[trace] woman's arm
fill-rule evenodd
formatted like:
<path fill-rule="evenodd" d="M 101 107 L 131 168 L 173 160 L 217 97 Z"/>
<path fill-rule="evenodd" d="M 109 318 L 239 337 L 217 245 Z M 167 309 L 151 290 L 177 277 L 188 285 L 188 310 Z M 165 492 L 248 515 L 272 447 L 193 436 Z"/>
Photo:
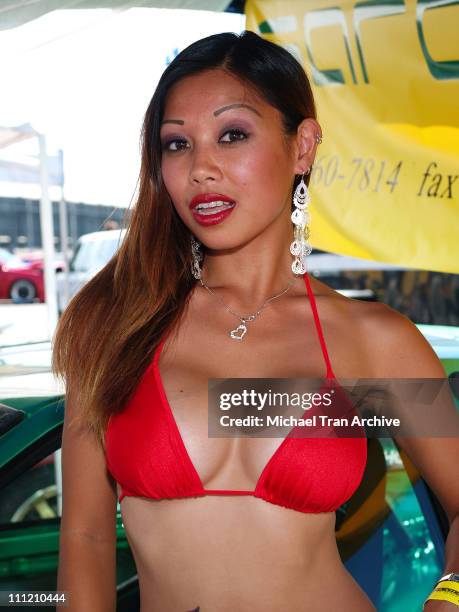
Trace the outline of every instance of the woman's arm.
<path fill-rule="evenodd" d="M 93 436 L 77 424 L 70 422 L 77 416 L 77 407 L 69 392 L 66 401 L 62 447 L 62 464 L 63 506 L 60 535 L 60 548 L 57 589 L 68 593 L 69 601 L 68 612 L 116 612 L 116 494 L 106 469 L 105 456 L 102 449 L 97 445 Z"/>
<path fill-rule="evenodd" d="M 374 332 L 373 339 L 374 354 L 372 358 L 378 378 L 415 378 L 446 379 L 446 374 L 444 368 L 429 343 L 411 321 L 392 309 L 383 305 L 378 311 L 371 324 Z M 395 437 L 397 444 L 404 450 L 441 503 L 448 517 L 450 526 L 445 549 L 446 556 L 444 569 L 442 575 L 451 572 L 459 573 L 459 480 L 457 473 L 459 466 L 459 437 L 430 437 L 413 435 L 412 437 Z M 456 605 L 443 601 L 429 601 L 426 605 L 426 612 L 435 612 L 445 610 L 458 610 Z M 445 413 L 452 413 L 455 420 L 459 421 L 449 390 L 445 402 L 452 404 L 446 407 Z M 454 431 L 458 431 L 457 421 L 454 426 Z"/>

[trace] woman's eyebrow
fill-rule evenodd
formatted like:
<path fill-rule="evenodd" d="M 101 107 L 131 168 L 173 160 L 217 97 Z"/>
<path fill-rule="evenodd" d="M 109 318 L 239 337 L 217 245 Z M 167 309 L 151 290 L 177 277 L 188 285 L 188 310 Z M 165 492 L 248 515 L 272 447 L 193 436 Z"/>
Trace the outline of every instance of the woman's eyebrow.
<path fill-rule="evenodd" d="M 246 108 L 252 111 L 261 117 L 262 115 L 253 107 L 247 104 L 243 103 L 235 103 L 223 107 L 217 110 L 213 113 L 215 117 L 216 116 L 227 110 L 234 108 L 242 108 L 240 107 Z"/>
<path fill-rule="evenodd" d="M 258 116 L 262 117 L 258 110 L 251 106 L 247 104 L 243 103 L 235 103 L 223 107 L 213 112 L 214 116 L 217 116 L 226 111 L 235 108 L 246 108 L 257 114 Z M 184 125 L 184 120 L 176 119 L 165 119 L 161 125 L 163 125 L 167 123 L 171 123 L 175 124 Z"/>

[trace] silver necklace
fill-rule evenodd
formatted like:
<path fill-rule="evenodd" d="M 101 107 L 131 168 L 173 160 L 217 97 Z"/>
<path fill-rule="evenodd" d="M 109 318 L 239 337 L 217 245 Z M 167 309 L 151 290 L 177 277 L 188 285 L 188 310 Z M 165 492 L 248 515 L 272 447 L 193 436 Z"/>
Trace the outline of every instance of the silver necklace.
<path fill-rule="evenodd" d="M 239 319 L 240 323 L 236 328 L 228 332 L 228 335 L 235 340 L 242 340 L 248 331 L 246 323 L 253 321 L 257 318 L 266 307 L 270 301 L 280 297 L 289 290 L 295 279 L 292 279 L 286 288 L 281 292 L 267 299 L 256 312 L 245 316 L 243 316 L 233 311 L 224 301 L 221 297 L 217 294 L 200 278 L 200 283 L 206 290 L 217 298 L 225 308 L 226 310 Z"/>

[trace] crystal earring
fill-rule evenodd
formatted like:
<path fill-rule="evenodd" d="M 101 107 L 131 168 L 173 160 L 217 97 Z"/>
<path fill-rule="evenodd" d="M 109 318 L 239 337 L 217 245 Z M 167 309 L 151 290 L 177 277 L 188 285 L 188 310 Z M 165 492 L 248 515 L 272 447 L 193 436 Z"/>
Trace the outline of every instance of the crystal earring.
<path fill-rule="evenodd" d="M 308 188 L 304 180 L 304 172 L 294 194 L 293 201 L 296 207 L 291 215 L 291 219 L 294 225 L 294 239 L 290 246 L 290 252 L 295 258 L 292 264 L 292 270 L 294 274 L 301 275 L 305 274 L 306 268 L 304 258 L 311 253 L 312 247 L 307 241 L 309 237 L 309 229 L 308 224 L 310 220 L 310 214 L 308 210 L 308 205 L 311 199 Z M 310 173 L 310 168 L 307 168 L 306 174 Z"/>
<path fill-rule="evenodd" d="M 203 255 L 200 249 L 201 243 L 191 234 L 191 240 L 192 260 L 191 271 L 194 277 L 198 280 L 201 278 L 201 270 L 200 263 L 203 259 Z"/>

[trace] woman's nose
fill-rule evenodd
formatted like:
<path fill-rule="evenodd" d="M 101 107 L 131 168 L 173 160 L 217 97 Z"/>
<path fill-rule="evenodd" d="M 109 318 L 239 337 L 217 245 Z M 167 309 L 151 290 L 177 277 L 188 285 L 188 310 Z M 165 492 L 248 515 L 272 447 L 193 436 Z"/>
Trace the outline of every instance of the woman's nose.
<path fill-rule="evenodd" d="M 218 180 L 221 176 L 221 172 L 219 164 L 209 147 L 196 148 L 193 153 L 191 166 L 190 169 L 190 181 L 195 184 L 209 181 Z"/>

